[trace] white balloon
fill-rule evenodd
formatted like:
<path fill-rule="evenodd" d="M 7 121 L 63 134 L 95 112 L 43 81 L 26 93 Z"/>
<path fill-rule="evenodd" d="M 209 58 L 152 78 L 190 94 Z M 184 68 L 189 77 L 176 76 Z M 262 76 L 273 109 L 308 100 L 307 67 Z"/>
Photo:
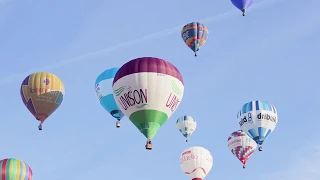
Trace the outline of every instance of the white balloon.
<path fill-rule="evenodd" d="M 268 137 L 276 127 L 278 120 L 277 111 L 275 107 L 267 102 L 263 101 L 251 101 L 251 102 L 244 104 L 240 111 L 239 110 L 238 115 L 237 115 L 240 127 L 243 131 L 259 145 L 261 146 L 266 138 Z"/>
<path fill-rule="evenodd" d="M 116 102 L 120 109 L 149 141 L 156 135 L 156 134 L 161 127 L 177 109 L 183 97 L 184 89 L 184 85 L 182 77 L 178 69 L 169 62 L 155 57 L 142 57 L 130 61 L 123 65 L 118 71 L 113 82 L 113 95 Z"/>
<path fill-rule="evenodd" d="M 202 147 L 196 146 L 188 148 L 184 151 L 183 152 L 180 157 L 180 165 L 185 174 L 187 174 L 188 177 L 193 180 L 201 180 L 205 178 L 205 177 L 210 171 L 213 165 L 213 159 L 211 153 L 206 149 Z"/>
<path fill-rule="evenodd" d="M 177 129 L 181 132 L 184 137 L 187 138 L 193 133 L 196 128 L 197 124 L 195 119 L 193 117 L 189 116 L 183 116 L 181 117 L 177 120 L 176 125 Z"/>

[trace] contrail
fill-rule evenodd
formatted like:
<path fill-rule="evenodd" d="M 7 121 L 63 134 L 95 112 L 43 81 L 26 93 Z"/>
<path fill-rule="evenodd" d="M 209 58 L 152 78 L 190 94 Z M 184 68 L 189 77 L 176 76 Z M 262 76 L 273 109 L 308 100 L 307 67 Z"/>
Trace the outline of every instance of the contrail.
<path fill-rule="evenodd" d="M 87 58 L 95 56 L 102 53 L 106 53 L 115 51 L 120 48 L 126 47 L 143 42 L 148 40 L 161 38 L 162 37 L 168 36 L 177 32 L 180 31 L 183 26 L 190 22 L 186 22 L 183 24 L 177 25 L 177 26 L 144 36 L 136 39 L 125 42 L 109 47 L 99 50 L 86 53 L 75 57 L 60 61 L 42 68 L 37 68 L 31 69 L 27 72 L 22 73 L 18 73 L 10 75 L 9 76 L 0 78 L 0 86 L 9 83 L 18 77 L 33 73 L 39 71 L 42 69 L 51 69 L 60 67 L 64 65 L 69 64 L 80 61 Z M 207 24 L 212 24 L 210 23 L 218 22 L 224 19 L 237 15 L 242 15 L 235 7 L 234 9 L 217 15 L 201 19 L 200 22 Z M 255 3 L 248 11 L 250 11 L 271 5 L 283 0 L 260 0 Z"/>

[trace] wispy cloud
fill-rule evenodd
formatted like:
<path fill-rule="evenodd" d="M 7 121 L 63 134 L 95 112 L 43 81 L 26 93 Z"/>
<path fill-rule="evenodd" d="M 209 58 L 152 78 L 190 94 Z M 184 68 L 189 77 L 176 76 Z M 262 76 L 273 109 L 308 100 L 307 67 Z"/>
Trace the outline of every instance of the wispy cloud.
<path fill-rule="evenodd" d="M 65 65 L 70 64 L 96 56 L 103 53 L 107 53 L 115 51 L 121 48 L 130 46 L 147 41 L 148 40 L 157 39 L 168 36 L 177 32 L 181 30 L 182 26 L 189 22 L 184 23 L 171 28 L 167 29 L 141 37 L 137 39 L 131 40 L 115 45 L 102 49 L 90 52 L 74 57 L 56 62 L 45 67 L 42 67 L 31 69 L 27 72 L 17 74 L 13 74 L 5 77 L 0 78 L 0 86 L 4 84 L 8 83 L 21 76 L 32 73 L 36 71 L 41 71 L 41 69 L 49 69 L 58 68 Z M 234 9 L 220 14 L 200 19 L 200 21 L 206 24 L 210 24 L 224 20 L 224 19 L 239 15 L 239 11 L 235 8 Z M 250 11 L 266 7 L 270 5 L 277 4 L 275 3 L 280 2 L 283 0 L 261 0 L 256 2 L 254 6 L 248 10 Z"/>
<path fill-rule="evenodd" d="M 319 180 L 320 178 L 320 145 L 313 145 L 298 151 L 299 152 L 292 156 L 290 163 L 290 164 L 287 169 L 270 174 L 266 176 L 264 176 L 263 180 L 270 180 L 268 179 L 277 180 Z"/>
<path fill-rule="evenodd" d="M 0 4 L 4 4 L 10 0 L 0 0 Z"/>

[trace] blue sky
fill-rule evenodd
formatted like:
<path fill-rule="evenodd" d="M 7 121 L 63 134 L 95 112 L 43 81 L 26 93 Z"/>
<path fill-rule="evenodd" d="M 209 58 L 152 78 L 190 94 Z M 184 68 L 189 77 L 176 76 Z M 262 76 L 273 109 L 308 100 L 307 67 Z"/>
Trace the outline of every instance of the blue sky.
<path fill-rule="evenodd" d="M 302 180 L 319 180 L 320 144 L 317 134 L 320 123 L 318 114 L 320 95 L 319 76 L 320 22 L 319 1 L 311 0 L 306 3 L 300 1 L 270 0 L 255 3 L 245 17 L 227 0 L 202 0 L 197 9 L 190 6 L 195 1 L 167 0 L 156 1 L 138 0 L 134 1 L 124 0 L 113 1 L 97 0 L 78 1 L 72 0 L 46 0 L 36 1 L 0 0 L 0 49 L 1 71 L 0 70 L 2 144 L 0 158 L 13 157 L 21 159 L 28 163 L 33 170 L 35 180 L 74 180 L 103 179 L 122 180 L 127 179 L 152 180 L 162 180 L 166 178 L 189 179 L 180 169 L 179 160 L 180 153 L 188 147 L 197 145 L 205 147 L 214 155 L 214 165 L 206 179 L 244 180 L 250 177 L 258 177 L 262 180 Z M 121 129 L 116 129 L 114 120 L 99 104 L 95 94 L 94 83 L 97 76 L 105 69 L 118 66 L 132 59 L 143 56 L 152 56 L 162 58 L 171 62 L 180 70 L 185 82 L 185 94 L 179 108 L 160 130 L 153 142 L 155 148 L 151 151 L 144 150 L 145 138 L 127 118 L 123 120 Z M 236 117 L 237 110 L 246 102 L 259 99 L 268 101 L 277 107 L 279 119 L 277 127 L 264 143 L 264 151 L 255 153 L 248 162 L 247 169 L 243 170 L 240 162 L 232 155 L 227 146 L 227 139 L 232 131 L 239 129 Z M 29 74 L 36 71 L 49 71 L 60 77 L 65 84 L 66 94 L 64 101 L 58 110 L 45 122 L 43 131 L 39 132 L 37 128 L 38 124 L 22 103 L 19 92 L 21 81 Z M 209 38 L 197 57 L 185 46 L 180 36 L 180 31 L 183 25 L 192 21 L 202 21 L 209 29 Z M 198 127 L 187 144 L 175 126 L 175 120 L 184 114 L 193 116 L 198 122 Z"/>

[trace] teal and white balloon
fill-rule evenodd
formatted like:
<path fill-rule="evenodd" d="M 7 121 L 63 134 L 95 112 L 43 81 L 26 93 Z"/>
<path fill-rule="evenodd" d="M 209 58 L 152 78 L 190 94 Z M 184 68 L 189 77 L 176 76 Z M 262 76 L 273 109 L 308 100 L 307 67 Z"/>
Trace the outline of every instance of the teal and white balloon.
<path fill-rule="evenodd" d="M 251 138 L 259 145 L 259 151 L 262 151 L 262 145 L 265 140 L 273 131 L 276 127 L 278 120 L 277 112 L 276 107 L 272 105 L 265 101 L 252 101 L 243 105 L 242 109 L 238 112 L 237 119 L 238 117 L 240 127 L 242 130 L 244 132 Z"/>
<path fill-rule="evenodd" d="M 178 129 L 185 138 L 187 138 L 186 141 L 187 143 L 188 141 L 188 137 L 192 135 L 192 134 L 195 130 L 197 125 L 196 121 L 193 117 L 189 116 L 185 115 L 187 116 L 183 116 L 177 119 L 176 124 L 177 129 Z"/>
<path fill-rule="evenodd" d="M 116 119 L 117 119 L 116 126 L 116 127 L 120 128 L 120 121 L 124 116 L 124 115 L 120 109 L 115 101 L 113 94 L 112 83 L 115 76 L 115 75 L 119 69 L 120 68 L 112 68 L 106 70 L 99 75 L 96 80 L 95 84 L 95 88 L 96 94 L 99 100 L 102 107 L 107 111 Z"/>

